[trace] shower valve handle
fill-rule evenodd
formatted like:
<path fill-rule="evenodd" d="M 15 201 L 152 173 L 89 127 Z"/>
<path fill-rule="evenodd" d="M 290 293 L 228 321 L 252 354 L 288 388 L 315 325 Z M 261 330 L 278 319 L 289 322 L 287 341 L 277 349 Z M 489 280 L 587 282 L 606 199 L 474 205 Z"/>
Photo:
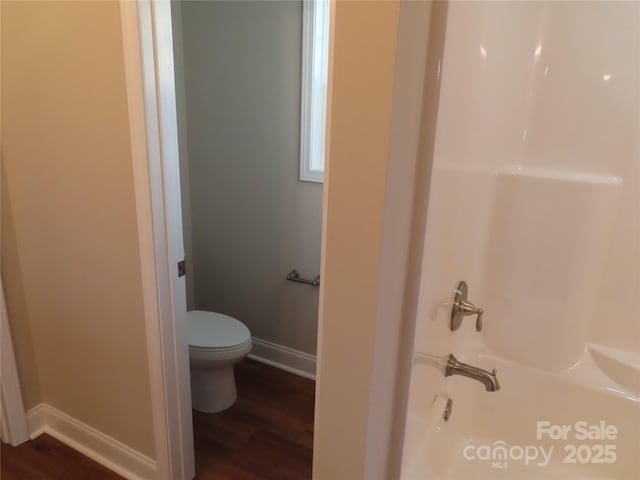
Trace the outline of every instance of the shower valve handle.
<path fill-rule="evenodd" d="M 462 300 L 458 305 L 458 310 L 462 316 L 473 315 L 477 315 L 476 322 L 476 331 L 479 332 L 482 330 L 482 318 L 484 312 L 482 308 L 477 307 L 472 303 L 466 300 Z"/>
<path fill-rule="evenodd" d="M 477 315 L 476 320 L 476 331 L 480 332 L 482 329 L 483 313 L 484 313 L 483 309 L 475 306 L 474 304 L 467 300 L 468 292 L 467 282 L 461 281 L 458 286 L 455 292 L 451 314 L 450 329 L 454 331 L 461 327 L 460 326 L 464 317 L 470 315 Z"/>

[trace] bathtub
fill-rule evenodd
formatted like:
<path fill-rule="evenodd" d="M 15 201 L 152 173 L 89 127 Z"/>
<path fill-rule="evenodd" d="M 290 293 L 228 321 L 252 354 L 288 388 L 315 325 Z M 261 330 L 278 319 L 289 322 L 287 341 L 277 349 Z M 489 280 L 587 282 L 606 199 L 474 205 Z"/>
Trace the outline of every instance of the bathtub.
<path fill-rule="evenodd" d="M 573 479 L 632 480 L 640 478 L 640 397 L 622 388 L 599 369 L 587 348 L 581 361 L 571 369 L 555 373 L 525 367 L 491 355 L 478 353 L 460 358 L 463 362 L 489 369 L 497 367 L 501 388 L 499 392 L 486 392 L 480 383 L 460 376 L 440 380 L 442 388 L 434 398 L 420 398 L 420 392 L 434 391 L 428 388 L 420 388 L 420 384 L 442 378 L 442 373 L 432 366 L 417 360 L 413 370 L 414 394 L 407 418 L 402 480 L 549 479 Z M 448 399 L 453 400 L 449 421 L 444 421 L 443 414 Z"/>

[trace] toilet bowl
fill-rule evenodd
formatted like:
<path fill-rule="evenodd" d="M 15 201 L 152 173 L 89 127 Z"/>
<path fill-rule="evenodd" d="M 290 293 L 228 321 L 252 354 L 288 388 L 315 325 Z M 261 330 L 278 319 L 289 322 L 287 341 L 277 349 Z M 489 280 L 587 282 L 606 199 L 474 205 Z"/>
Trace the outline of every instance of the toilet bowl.
<path fill-rule="evenodd" d="M 195 310 L 187 313 L 191 382 L 192 408 L 198 411 L 209 413 L 219 412 L 230 407 L 235 403 L 237 395 L 234 371 L 234 364 L 240 361 L 250 352 L 252 347 L 250 331 L 243 323 L 231 317 L 218 313 Z"/>

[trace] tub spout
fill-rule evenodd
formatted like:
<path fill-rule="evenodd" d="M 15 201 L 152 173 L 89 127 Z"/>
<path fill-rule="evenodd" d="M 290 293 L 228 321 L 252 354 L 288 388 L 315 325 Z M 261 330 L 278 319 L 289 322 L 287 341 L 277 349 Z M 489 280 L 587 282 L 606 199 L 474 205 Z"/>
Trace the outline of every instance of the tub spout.
<path fill-rule="evenodd" d="M 500 385 L 497 376 L 497 370 L 493 368 L 492 373 L 479 368 L 459 362 L 454 355 L 450 354 L 448 360 L 445 370 L 445 378 L 454 375 L 461 375 L 478 381 L 484 384 L 486 391 L 493 392 L 500 390 Z"/>

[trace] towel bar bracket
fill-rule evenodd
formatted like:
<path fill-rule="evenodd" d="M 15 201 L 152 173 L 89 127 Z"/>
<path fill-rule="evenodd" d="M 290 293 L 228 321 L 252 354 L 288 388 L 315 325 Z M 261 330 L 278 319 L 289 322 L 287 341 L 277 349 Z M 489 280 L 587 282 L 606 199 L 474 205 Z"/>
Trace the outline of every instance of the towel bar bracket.
<path fill-rule="evenodd" d="M 299 283 L 307 284 L 313 286 L 319 286 L 320 282 L 320 275 L 316 276 L 313 280 L 300 277 L 299 273 L 294 269 L 287 275 L 286 280 L 294 282 Z"/>

